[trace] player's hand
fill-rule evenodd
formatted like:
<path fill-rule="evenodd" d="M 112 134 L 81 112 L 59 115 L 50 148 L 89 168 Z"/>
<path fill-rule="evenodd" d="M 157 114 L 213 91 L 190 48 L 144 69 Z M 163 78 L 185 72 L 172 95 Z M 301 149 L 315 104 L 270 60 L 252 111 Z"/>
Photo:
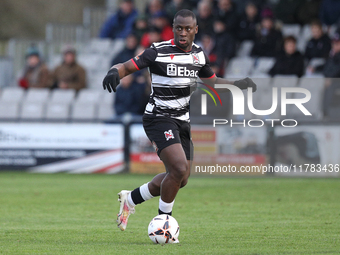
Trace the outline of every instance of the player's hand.
<path fill-rule="evenodd" d="M 235 83 L 233 84 L 241 89 L 248 89 L 246 88 L 251 87 L 253 92 L 255 92 L 257 90 L 257 86 L 251 79 L 247 77 L 247 78 L 233 82 Z"/>
<path fill-rule="evenodd" d="M 113 68 L 109 70 L 103 81 L 103 87 L 105 91 L 106 89 L 111 93 L 112 91 L 116 92 L 116 87 L 119 85 L 120 81 L 119 73 L 117 68 Z"/>

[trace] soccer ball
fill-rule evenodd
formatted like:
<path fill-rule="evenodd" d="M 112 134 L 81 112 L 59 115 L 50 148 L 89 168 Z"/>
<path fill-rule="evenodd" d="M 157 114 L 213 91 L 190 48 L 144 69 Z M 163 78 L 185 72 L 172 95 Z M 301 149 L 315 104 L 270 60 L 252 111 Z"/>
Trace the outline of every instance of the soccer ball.
<path fill-rule="evenodd" d="M 157 216 L 152 219 L 148 227 L 148 234 L 150 238 L 154 243 L 158 244 L 173 243 L 178 240 L 179 232 L 179 226 L 175 218 L 166 214 L 162 214 Z"/>

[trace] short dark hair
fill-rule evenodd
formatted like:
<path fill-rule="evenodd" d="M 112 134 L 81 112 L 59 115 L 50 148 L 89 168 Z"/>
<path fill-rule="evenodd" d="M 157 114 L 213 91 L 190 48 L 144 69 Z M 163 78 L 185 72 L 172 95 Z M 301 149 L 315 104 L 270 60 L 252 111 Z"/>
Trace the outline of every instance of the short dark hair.
<path fill-rule="evenodd" d="M 284 38 L 284 43 L 288 42 L 292 42 L 297 43 L 297 39 L 293 36 L 291 35 Z"/>
<path fill-rule="evenodd" d="M 177 17 L 178 16 L 185 17 L 183 18 L 188 17 L 192 17 L 196 22 L 197 23 L 196 15 L 191 11 L 187 9 L 183 9 L 179 11 L 175 14 L 175 15 L 173 20 L 174 22 Z"/>

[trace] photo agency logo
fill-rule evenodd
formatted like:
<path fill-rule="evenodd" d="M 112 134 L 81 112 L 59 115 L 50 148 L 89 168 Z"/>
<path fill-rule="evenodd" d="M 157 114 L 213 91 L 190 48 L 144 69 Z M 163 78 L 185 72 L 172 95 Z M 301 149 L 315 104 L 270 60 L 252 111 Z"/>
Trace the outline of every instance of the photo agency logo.
<path fill-rule="evenodd" d="M 208 88 L 217 96 L 222 107 L 222 102 L 220 96 L 215 89 L 225 89 L 231 92 L 232 100 L 232 116 L 245 116 L 245 104 L 250 112 L 260 118 L 256 119 L 252 119 L 240 121 L 236 121 L 232 119 L 213 119 L 213 127 L 220 125 L 230 125 L 231 127 L 236 125 L 246 127 L 246 126 L 253 127 L 261 127 L 268 123 L 272 126 L 279 124 L 284 127 L 294 127 L 298 125 L 297 119 L 288 119 L 266 118 L 275 112 L 279 106 L 280 112 L 280 116 L 287 117 L 287 105 L 294 105 L 306 116 L 313 116 L 303 104 L 309 102 L 311 98 L 311 94 L 310 91 L 304 88 L 290 87 L 284 87 L 280 88 L 280 95 L 277 87 L 272 88 L 272 98 L 261 98 L 261 100 L 271 100 L 272 103 L 270 109 L 256 109 L 254 106 L 254 95 L 251 87 L 247 89 L 247 102 L 245 102 L 245 98 L 242 90 L 234 85 L 228 84 L 215 84 L 214 88 L 206 84 L 203 84 Z M 199 88 L 207 93 L 201 95 L 201 115 L 207 115 L 207 98 L 207 94 L 212 98 L 214 102 L 215 106 L 218 106 L 215 99 L 211 92 L 203 88 Z M 287 95 L 300 93 L 305 97 L 293 98 L 287 98 Z M 278 102 L 278 100 L 280 96 L 280 108 Z M 260 93 L 258 91 L 254 93 Z"/>

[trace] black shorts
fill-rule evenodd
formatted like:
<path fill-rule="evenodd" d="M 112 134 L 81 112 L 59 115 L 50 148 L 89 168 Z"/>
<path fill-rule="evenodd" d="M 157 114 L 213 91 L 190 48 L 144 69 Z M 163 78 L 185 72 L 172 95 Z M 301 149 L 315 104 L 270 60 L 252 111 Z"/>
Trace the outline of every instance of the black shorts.
<path fill-rule="evenodd" d="M 143 119 L 143 126 L 147 136 L 150 140 L 159 156 L 161 151 L 165 148 L 173 144 L 177 143 L 181 144 L 185 153 L 187 160 L 193 160 L 193 144 L 191 138 L 191 128 L 190 123 L 183 121 L 167 117 L 160 117 L 152 115 L 148 115 L 144 114 Z"/>

